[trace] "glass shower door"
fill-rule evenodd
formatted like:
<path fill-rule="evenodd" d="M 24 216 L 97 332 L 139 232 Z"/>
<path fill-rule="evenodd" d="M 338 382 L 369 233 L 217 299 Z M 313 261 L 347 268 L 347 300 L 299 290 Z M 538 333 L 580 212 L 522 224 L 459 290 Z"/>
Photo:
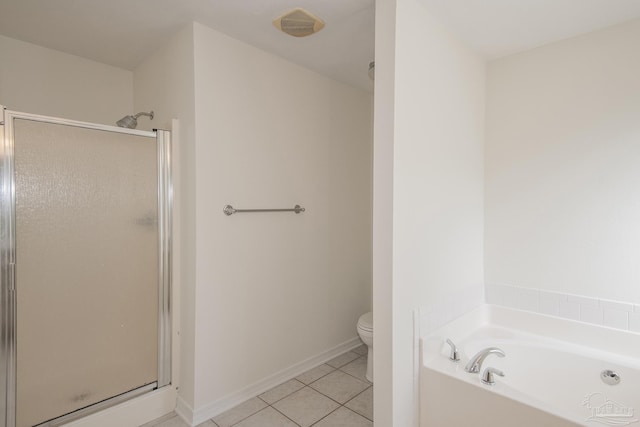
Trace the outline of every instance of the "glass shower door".
<path fill-rule="evenodd" d="M 15 258 L 15 427 L 34 426 L 137 389 L 157 387 L 162 355 L 163 335 L 158 333 L 161 326 L 163 268 L 161 223 L 165 222 L 159 202 L 163 183 L 159 179 L 158 143 L 155 136 L 139 132 L 124 133 L 43 121 L 15 118 L 13 124 Z"/>

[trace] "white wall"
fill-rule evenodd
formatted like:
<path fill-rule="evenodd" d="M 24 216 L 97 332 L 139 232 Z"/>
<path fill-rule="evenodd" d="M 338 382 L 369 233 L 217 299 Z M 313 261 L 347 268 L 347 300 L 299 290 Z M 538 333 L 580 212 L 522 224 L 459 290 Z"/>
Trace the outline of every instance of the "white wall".
<path fill-rule="evenodd" d="M 395 70 L 396 14 L 396 0 L 376 1 L 375 28 L 375 69 L 374 136 L 373 153 L 374 157 L 373 180 L 373 263 L 372 267 L 373 287 L 374 356 L 373 360 L 375 389 L 374 397 L 374 423 L 379 426 L 393 426 L 393 394 L 392 384 L 393 374 L 392 333 L 393 267 L 393 166 L 394 144 Z"/>
<path fill-rule="evenodd" d="M 10 39 L 0 38 L 0 49 L 12 63 L 0 63 L 0 99 L 13 109 L 110 124 L 131 112 L 155 110 L 155 120 L 139 119 L 139 129 L 172 128 L 172 119 L 179 119 L 179 128 L 174 130 L 174 337 L 174 387 L 179 386 L 179 411 L 192 415 L 282 371 L 346 345 L 357 344 L 356 321 L 361 314 L 371 310 L 372 144 L 372 95 L 327 78 L 197 24 L 186 27 L 158 51 L 153 53 L 132 73 Z M 163 411 L 172 396 L 162 393 L 162 400 L 139 399 L 143 405 L 126 413 L 117 408 L 83 420 L 84 425 L 104 425 L 110 416 L 119 418 L 124 425 Z M 299 202 L 308 210 L 303 214 L 223 215 L 222 208 L 227 202 L 239 207 L 287 207 Z"/>
<path fill-rule="evenodd" d="M 483 165 L 485 64 L 482 59 L 456 40 L 446 29 L 433 19 L 424 5 L 416 0 L 397 0 L 395 27 L 395 71 L 394 132 L 393 141 L 376 139 L 376 144 L 393 144 L 393 268 L 390 300 L 375 297 L 374 311 L 391 312 L 391 337 L 386 339 L 392 343 L 391 363 L 392 377 L 376 383 L 377 389 L 392 389 L 391 418 L 384 409 L 382 420 L 374 419 L 381 425 L 406 426 L 416 425 L 415 387 L 417 379 L 414 364 L 413 310 L 419 309 L 429 310 L 463 293 L 481 295 L 483 279 Z M 376 367 L 390 362 L 376 360 Z"/>
<path fill-rule="evenodd" d="M 196 156 L 196 366 L 195 409 L 211 408 L 223 398 L 280 371 L 357 337 L 356 324 L 359 315 L 370 310 L 371 274 L 371 186 L 372 161 L 370 93 L 341 84 L 196 23 L 195 32 Z M 223 215 L 222 208 L 228 203 L 238 208 L 291 207 L 298 202 L 308 210 L 302 214 L 284 213 Z"/>
<path fill-rule="evenodd" d="M 638 259 L 640 254 L 640 120 L 640 19 L 611 28 L 566 40 L 492 62 L 488 71 L 486 174 L 486 282 L 640 303 L 640 295 Z"/>
<path fill-rule="evenodd" d="M 125 115 L 133 113 L 133 73 L 129 71 L 6 37 L 0 35 L 0 104 L 12 110 L 98 123 L 115 125 L 116 121 Z"/>
<path fill-rule="evenodd" d="M 146 59 L 134 72 L 134 111 L 154 111 L 155 115 L 153 122 L 144 117 L 139 119 L 139 129 L 159 128 L 172 130 L 173 154 L 174 215 L 173 220 L 173 291 L 174 363 L 178 369 L 174 369 L 172 383 L 179 386 L 179 393 L 182 404 L 193 408 L 194 397 L 195 345 L 195 102 L 193 25 L 189 24 L 162 47 Z M 172 122 L 174 118 L 179 120 L 179 129 L 172 129 Z"/>

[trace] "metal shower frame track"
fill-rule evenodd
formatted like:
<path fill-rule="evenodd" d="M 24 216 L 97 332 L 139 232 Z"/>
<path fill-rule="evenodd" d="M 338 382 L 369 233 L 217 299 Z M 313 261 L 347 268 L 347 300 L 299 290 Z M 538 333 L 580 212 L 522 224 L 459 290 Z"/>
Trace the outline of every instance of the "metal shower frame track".
<path fill-rule="evenodd" d="M 172 281 L 172 228 L 172 208 L 173 200 L 171 143 L 170 132 L 164 130 L 144 131 L 12 111 L 0 105 L 0 368 L 0 427 L 15 427 L 16 389 L 16 264 L 14 148 L 14 119 L 22 119 L 89 129 L 155 138 L 157 145 L 158 189 L 158 237 L 159 241 L 158 326 L 158 380 L 154 387 L 143 387 L 45 423 L 40 426 L 54 426 L 63 424 L 117 404 L 125 400 L 171 384 L 171 307 L 170 300 Z"/>

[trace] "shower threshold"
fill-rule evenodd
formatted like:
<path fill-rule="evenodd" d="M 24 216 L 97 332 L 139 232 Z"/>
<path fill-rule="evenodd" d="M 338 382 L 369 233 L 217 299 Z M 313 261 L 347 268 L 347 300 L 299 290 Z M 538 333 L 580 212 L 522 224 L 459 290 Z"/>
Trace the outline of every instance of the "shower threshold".
<path fill-rule="evenodd" d="M 57 427 L 71 422 L 121 403 L 134 398 L 151 391 L 157 389 L 157 382 L 156 382 L 140 387 L 91 405 L 42 423 L 38 424 L 33 427 Z"/>

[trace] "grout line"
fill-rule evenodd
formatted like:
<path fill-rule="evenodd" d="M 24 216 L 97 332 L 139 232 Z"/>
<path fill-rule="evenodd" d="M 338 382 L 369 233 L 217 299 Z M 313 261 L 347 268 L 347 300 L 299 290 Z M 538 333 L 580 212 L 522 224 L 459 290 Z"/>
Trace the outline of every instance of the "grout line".
<path fill-rule="evenodd" d="M 318 390 L 317 390 L 309 385 L 307 387 L 325 397 L 336 403 L 341 406 L 343 406 L 343 404 L 337 401 L 329 396 L 325 395 L 325 394 Z"/>
<path fill-rule="evenodd" d="M 355 379 L 368 385 L 368 386 L 372 386 L 373 384 L 367 380 L 365 378 L 364 380 L 361 378 L 355 376 L 347 372 L 341 371 L 343 373 L 350 376 Z"/>
<path fill-rule="evenodd" d="M 373 420 L 370 420 L 365 416 L 345 406 L 344 407 L 345 409 L 355 414 L 356 415 L 361 417 L 365 419 L 366 420 L 373 422 Z"/>
<path fill-rule="evenodd" d="M 279 410 L 275 407 L 271 405 L 269 406 L 274 410 L 279 413 L 292 422 L 297 426 L 300 427 L 300 425 L 285 414 Z"/>
<path fill-rule="evenodd" d="M 272 389 L 268 390 L 264 393 L 263 394 L 267 393 L 272 390 L 286 383 L 291 381 L 295 381 L 303 385 L 301 386 L 304 386 L 300 388 L 275 401 L 272 403 L 270 403 L 266 401 L 259 396 L 256 396 L 259 398 L 268 405 L 271 406 L 276 403 L 284 399 L 301 390 L 305 387 L 307 386 L 307 385 L 300 381 L 294 378 L 294 379 L 287 381 L 286 382 L 272 388 Z"/>
<path fill-rule="evenodd" d="M 329 365 L 326 366 L 330 366 L 332 369 L 333 370 L 329 372 L 316 379 L 308 384 L 302 383 L 307 387 L 316 382 L 334 372 L 340 369 L 336 368 L 334 368 Z"/>
<path fill-rule="evenodd" d="M 329 396 L 328 396 L 317 390 L 312 388 L 312 390 L 316 391 L 317 392 L 323 396 L 331 400 L 341 406 L 343 406 L 343 404 L 337 401 Z"/>
<path fill-rule="evenodd" d="M 341 406 L 344 406 L 347 402 L 351 400 L 350 398 L 346 403 L 342 403 L 338 401 L 316 389 L 312 387 L 309 387 L 313 390 L 317 392 L 323 396 L 331 400 Z M 366 388 L 368 389 L 369 387 Z M 365 390 L 362 391 L 365 391 L 366 389 Z M 358 394 L 360 394 L 359 392 Z"/>
<path fill-rule="evenodd" d="M 250 417 L 267 408 L 265 407 L 266 408 L 262 408 L 255 412 L 254 412 L 247 416 L 239 420 L 235 423 L 234 424 L 230 424 L 230 427 L 232 427 L 240 423 Z M 271 406 L 270 405 L 258 397 L 259 401 L 260 400 L 269 406 Z"/>
<path fill-rule="evenodd" d="M 335 412 L 343 408 L 348 411 L 353 413 L 357 416 L 359 416 L 365 419 L 365 420 L 373 422 L 373 421 L 351 409 L 343 405 L 339 405 L 341 406 L 337 408 L 326 415 L 317 421 L 313 424 L 310 426 L 312 427 L 316 425 L 326 418 L 328 417 Z"/>
<path fill-rule="evenodd" d="M 359 396 L 371 388 L 373 388 L 373 384 L 370 384 L 370 387 L 369 387 L 358 394 L 348 401 L 342 406 L 344 406 L 354 412 L 372 422 L 373 422 L 373 420 L 368 418 L 367 416 L 360 413 L 350 408 L 346 407 L 346 404 L 357 398 Z"/>
<path fill-rule="evenodd" d="M 308 387 L 312 390 L 331 400 L 340 405 L 342 405 L 342 404 L 329 396 L 326 395 L 320 391 L 310 386 L 306 386 Z"/>
<path fill-rule="evenodd" d="M 324 362 L 329 366 L 334 367 L 334 369 L 339 369 L 354 361 L 361 357 L 362 356 L 357 353 L 356 353 L 351 350 L 348 351 L 337 356 L 333 359 L 331 360 L 333 360 L 339 357 L 348 353 L 352 353 L 356 355 L 357 355 L 357 357 L 337 367 L 335 367 L 331 365 L 330 365 L 327 363 L 332 361 Z"/>
<path fill-rule="evenodd" d="M 328 416 L 342 407 L 369 421 L 374 422 L 367 417 L 345 406 L 345 404 L 354 399 L 369 389 L 373 387 L 373 384 L 368 381 L 364 381 L 357 377 L 346 372 L 340 369 L 361 358 L 365 358 L 367 354 L 361 355 L 352 350 L 348 350 L 340 355 L 336 356 L 336 358 L 347 353 L 352 353 L 359 356 L 337 368 L 332 366 L 325 362 L 332 370 L 323 375 L 312 382 L 307 384 L 294 378 L 291 379 L 303 384 L 303 387 L 285 396 L 271 404 L 267 402 L 259 396 L 256 396 L 259 400 L 266 404 L 267 406 L 239 420 L 229 427 L 233 427 L 269 407 L 272 408 L 299 427 L 297 423 L 275 407 L 273 405 L 289 397 L 293 394 L 302 390 L 306 387 L 309 388 L 339 405 L 336 409 L 332 411 L 314 423 L 313 425 L 315 425 Z M 336 371 L 338 371 L 360 381 L 365 383 L 369 386 L 344 403 L 339 402 L 331 397 L 310 386 L 313 384 Z M 265 391 L 265 393 L 278 387 L 288 381 L 285 382 L 274 387 L 269 390 Z M 215 426 L 220 426 L 211 419 Z M 315 366 L 305 373 L 316 368 Z"/>
<path fill-rule="evenodd" d="M 363 379 L 351 374 L 348 372 L 342 370 L 342 368 L 338 368 L 337 370 L 339 370 L 344 373 L 351 376 L 352 377 L 368 384 L 372 386 L 373 384 L 367 380 L 366 381 L 366 375 L 363 381 Z M 354 359 L 353 361 L 348 363 L 348 364 L 343 366 L 343 367 L 348 365 L 349 364 L 354 362 L 359 359 Z M 359 357 L 362 358 L 364 358 L 364 356 Z M 366 374 L 366 372 L 365 370 L 365 376 Z"/>
<path fill-rule="evenodd" d="M 340 409 L 342 406 L 342 405 L 340 406 L 334 410 L 330 412 L 311 425 L 311 427 L 312 427 L 316 425 L 321 422 L 321 421 L 329 416 L 333 413 Z"/>

